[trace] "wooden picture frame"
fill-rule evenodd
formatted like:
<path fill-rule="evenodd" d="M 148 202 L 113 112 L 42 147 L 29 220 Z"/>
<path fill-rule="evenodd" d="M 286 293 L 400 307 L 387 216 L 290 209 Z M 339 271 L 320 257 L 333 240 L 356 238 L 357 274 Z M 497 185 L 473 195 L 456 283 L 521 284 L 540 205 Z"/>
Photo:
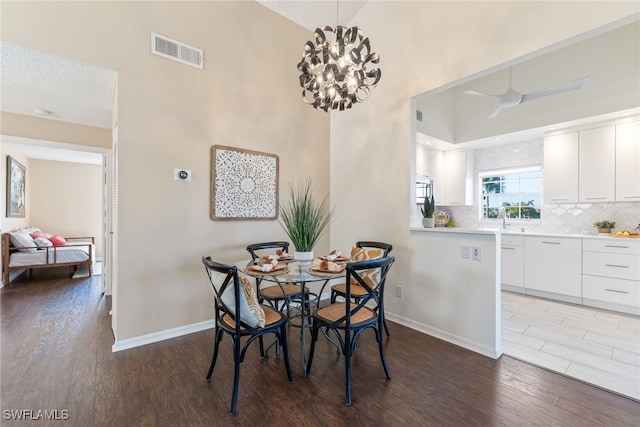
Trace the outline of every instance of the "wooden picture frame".
<path fill-rule="evenodd" d="M 26 167 L 10 156 L 7 156 L 6 194 L 6 217 L 11 217 L 22 218 L 26 216 Z"/>
<path fill-rule="evenodd" d="M 272 220 L 278 218 L 278 208 L 279 157 L 273 154 L 219 145 L 213 145 L 211 151 L 211 201 L 210 212 L 212 220 Z"/>

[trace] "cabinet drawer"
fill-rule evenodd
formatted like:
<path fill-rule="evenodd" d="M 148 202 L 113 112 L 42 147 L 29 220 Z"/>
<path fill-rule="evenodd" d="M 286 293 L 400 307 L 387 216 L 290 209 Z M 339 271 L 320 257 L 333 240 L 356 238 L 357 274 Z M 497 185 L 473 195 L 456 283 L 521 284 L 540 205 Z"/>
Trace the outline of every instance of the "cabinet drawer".
<path fill-rule="evenodd" d="M 582 293 L 583 299 L 588 299 L 636 307 L 640 307 L 640 283 L 635 281 L 616 279 L 586 275 L 583 275 Z"/>
<path fill-rule="evenodd" d="M 636 255 L 615 254 L 598 252 L 583 252 L 583 274 L 600 276 L 630 280 L 640 281 L 640 258 Z"/>
<path fill-rule="evenodd" d="M 504 235 L 502 235 L 502 245 L 503 247 L 507 246 L 511 247 L 515 246 L 522 247 L 524 246 L 524 236 Z"/>
<path fill-rule="evenodd" d="M 623 238 L 611 239 L 607 238 L 599 239 L 585 239 L 583 241 L 583 250 L 585 251 L 604 252 L 626 254 L 631 254 L 640 255 L 640 239 L 630 238 Z"/>

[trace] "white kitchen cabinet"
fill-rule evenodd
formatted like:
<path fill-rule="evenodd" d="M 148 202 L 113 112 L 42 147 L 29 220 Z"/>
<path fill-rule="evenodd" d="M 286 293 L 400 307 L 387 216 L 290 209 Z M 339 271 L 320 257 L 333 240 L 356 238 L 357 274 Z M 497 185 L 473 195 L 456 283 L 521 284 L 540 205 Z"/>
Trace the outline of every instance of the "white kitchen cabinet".
<path fill-rule="evenodd" d="M 436 205 L 445 205 L 445 187 L 444 183 L 445 179 L 444 173 L 445 169 L 445 152 L 438 150 L 431 150 L 430 157 L 431 176 L 430 177 L 433 181 L 433 194 Z"/>
<path fill-rule="evenodd" d="M 525 261 L 524 272 L 526 293 L 532 295 L 546 297 L 574 303 L 582 303 L 582 239 L 577 238 L 525 236 Z"/>
<path fill-rule="evenodd" d="M 636 239 L 618 238 L 620 239 L 584 239 L 582 256 L 583 260 L 582 280 L 583 304 L 596 307 L 633 314 L 640 315 L 640 242 Z"/>
<path fill-rule="evenodd" d="M 578 191 L 579 201 L 588 203 L 601 202 L 610 202 L 615 200 L 616 172 L 615 168 L 616 146 L 616 129 L 614 125 L 610 125 L 581 131 L 579 133 L 579 152 L 578 161 L 579 169 L 578 176 L 579 187 Z"/>
<path fill-rule="evenodd" d="M 616 191 L 615 201 L 640 201 L 640 120 L 616 125 L 616 151 L 615 155 Z"/>
<path fill-rule="evenodd" d="M 457 150 L 445 152 L 434 150 L 431 156 L 431 165 L 434 184 L 434 194 L 436 205 L 473 205 L 473 150 Z"/>
<path fill-rule="evenodd" d="M 579 146 L 579 135 L 577 131 L 554 135 L 546 136 L 544 140 L 544 163 L 543 167 L 544 199 L 546 203 L 572 203 L 578 201 L 579 180 L 579 168 L 578 164 Z"/>
<path fill-rule="evenodd" d="M 431 171 L 431 150 L 421 145 L 417 145 L 416 150 L 416 175 L 420 177 L 430 177 Z"/>
<path fill-rule="evenodd" d="M 519 236 L 503 235 L 501 245 L 501 289 L 514 292 L 525 293 L 525 284 L 524 280 L 525 262 L 524 236 Z"/>

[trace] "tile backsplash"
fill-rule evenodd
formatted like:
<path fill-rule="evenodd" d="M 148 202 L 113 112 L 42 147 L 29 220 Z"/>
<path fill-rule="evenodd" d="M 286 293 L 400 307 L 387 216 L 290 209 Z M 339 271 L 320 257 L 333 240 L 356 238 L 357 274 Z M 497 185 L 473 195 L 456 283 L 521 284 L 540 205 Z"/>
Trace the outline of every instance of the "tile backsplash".
<path fill-rule="evenodd" d="M 556 233 L 585 234 L 596 234 L 597 230 L 593 226 L 594 222 L 605 220 L 616 221 L 616 230 L 626 229 L 630 230 L 635 229 L 640 223 L 640 202 L 621 202 L 617 203 L 586 203 L 564 204 L 543 204 L 541 208 L 541 220 L 507 220 L 507 228 L 519 229 L 524 227 L 525 231 Z M 481 171 L 532 165 L 543 165 L 543 138 L 484 148 L 475 148 L 474 185 L 474 206 L 445 206 L 450 213 L 457 227 L 471 228 L 486 227 L 497 227 L 501 226 L 501 220 L 480 220 L 479 191 L 477 176 Z"/>

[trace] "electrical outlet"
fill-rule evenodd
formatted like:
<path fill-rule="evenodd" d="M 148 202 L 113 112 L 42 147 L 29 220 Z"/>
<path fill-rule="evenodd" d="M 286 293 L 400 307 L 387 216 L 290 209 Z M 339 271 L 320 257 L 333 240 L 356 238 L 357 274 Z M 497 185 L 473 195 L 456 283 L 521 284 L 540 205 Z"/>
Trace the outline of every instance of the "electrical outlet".
<path fill-rule="evenodd" d="M 476 261 L 480 261 L 481 259 L 481 248 L 477 246 L 473 246 L 475 247 L 472 247 L 472 259 Z"/>
<path fill-rule="evenodd" d="M 403 286 L 399 285 L 396 285 L 395 292 L 395 296 L 398 298 L 402 298 L 403 296 Z"/>
<path fill-rule="evenodd" d="M 191 172 L 190 170 L 182 169 L 174 169 L 174 180 L 177 181 L 191 181 Z"/>
<path fill-rule="evenodd" d="M 461 257 L 466 259 L 470 258 L 470 246 L 468 245 L 464 245 L 462 246 L 461 247 Z"/>

